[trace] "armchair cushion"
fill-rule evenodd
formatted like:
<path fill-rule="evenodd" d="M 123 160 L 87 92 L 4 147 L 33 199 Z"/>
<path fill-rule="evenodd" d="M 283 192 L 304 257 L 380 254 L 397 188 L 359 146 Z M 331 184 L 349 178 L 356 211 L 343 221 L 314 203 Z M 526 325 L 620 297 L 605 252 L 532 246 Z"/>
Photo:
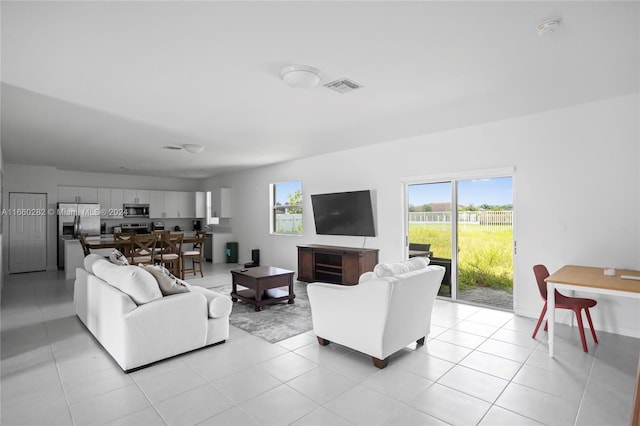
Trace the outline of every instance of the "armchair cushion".
<path fill-rule="evenodd" d="M 376 265 L 373 272 L 379 277 L 392 277 L 409 272 L 426 268 L 429 264 L 429 259 L 424 257 L 415 257 L 408 260 L 401 262 L 385 264 L 383 263 Z"/>

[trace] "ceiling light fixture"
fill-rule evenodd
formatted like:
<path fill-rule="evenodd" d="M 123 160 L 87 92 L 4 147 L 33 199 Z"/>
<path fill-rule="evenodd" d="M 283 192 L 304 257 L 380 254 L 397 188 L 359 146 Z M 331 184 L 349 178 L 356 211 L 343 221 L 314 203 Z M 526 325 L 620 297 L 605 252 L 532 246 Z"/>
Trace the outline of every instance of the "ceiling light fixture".
<path fill-rule="evenodd" d="M 293 88 L 300 88 L 309 89 L 314 87 L 320 83 L 321 77 L 321 71 L 318 69 L 310 66 L 302 65 L 294 65 L 283 68 L 280 73 L 280 76 L 285 83 Z"/>
<path fill-rule="evenodd" d="M 196 144 L 185 144 L 183 145 L 168 145 L 163 147 L 163 149 L 170 150 L 178 151 L 179 150 L 184 150 L 188 152 L 193 154 L 200 153 L 204 151 L 205 147 L 204 145 Z"/>
<path fill-rule="evenodd" d="M 555 18 L 553 19 L 547 19 L 537 26 L 537 32 L 540 37 L 544 36 L 546 33 L 555 31 L 559 25 L 560 21 L 560 18 Z"/>

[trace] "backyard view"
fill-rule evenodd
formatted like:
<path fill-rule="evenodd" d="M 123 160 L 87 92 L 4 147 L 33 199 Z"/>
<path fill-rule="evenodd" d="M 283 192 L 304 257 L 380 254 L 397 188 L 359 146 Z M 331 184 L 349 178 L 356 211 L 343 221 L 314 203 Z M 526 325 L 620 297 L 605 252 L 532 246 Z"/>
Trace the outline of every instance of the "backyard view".
<path fill-rule="evenodd" d="M 513 235 L 511 223 L 497 224 L 488 225 L 479 223 L 469 223 L 459 222 L 458 229 L 459 262 L 458 269 L 460 290 L 478 287 L 495 287 L 511 292 L 513 280 L 512 271 L 512 247 Z M 409 224 L 409 241 L 416 243 L 427 243 L 432 245 L 430 249 L 435 257 L 451 259 L 451 223 L 435 222 L 420 222 L 421 215 L 413 215 L 409 214 L 413 217 Z M 484 212 L 479 211 L 478 217 L 482 216 Z M 508 211 L 509 220 L 512 212 Z M 460 211 L 459 217 L 465 213 Z"/>
<path fill-rule="evenodd" d="M 451 286 L 457 286 L 457 299 L 511 309 L 512 305 L 513 273 L 513 207 L 511 201 L 511 178 L 495 178 L 491 179 L 469 180 L 455 182 L 457 199 L 457 236 L 453 236 L 452 216 L 453 202 L 445 200 L 453 198 L 452 182 L 413 185 L 409 185 L 409 243 L 414 244 L 429 244 L 432 255 L 432 263 L 444 266 L 451 270 L 452 250 L 457 250 L 457 279 L 453 275 L 448 283 L 446 277 L 440 292 L 441 296 L 452 297 Z"/>

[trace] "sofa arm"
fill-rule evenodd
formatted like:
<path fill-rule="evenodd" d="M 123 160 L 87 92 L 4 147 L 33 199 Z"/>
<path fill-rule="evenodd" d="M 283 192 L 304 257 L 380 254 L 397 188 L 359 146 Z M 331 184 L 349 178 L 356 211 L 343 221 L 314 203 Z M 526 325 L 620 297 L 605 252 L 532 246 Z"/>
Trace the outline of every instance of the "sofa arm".
<path fill-rule="evenodd" d="M 228 317 L 231 312 L 233 304 L 230 297 L 199 286 L 190 285 L 189 288 L 191 292 L 204 295 L 207 300 L 208 310 L 208 314 L 210 318 L 217 318 Z"/>

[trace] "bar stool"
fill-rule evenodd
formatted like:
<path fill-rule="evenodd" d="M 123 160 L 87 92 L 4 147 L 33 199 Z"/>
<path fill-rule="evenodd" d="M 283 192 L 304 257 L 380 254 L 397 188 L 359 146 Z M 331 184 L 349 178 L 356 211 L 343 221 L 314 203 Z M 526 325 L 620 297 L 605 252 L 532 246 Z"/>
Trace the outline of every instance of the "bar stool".
<path fill-rule="evenodd" d="M 202 267 L 203 257 L 203 248 L 206 235 L 206 231 L 196 231 L 196 240 L 193 244 L 193 250 L 184 250 L 182 253 L 182 274 L 184 278 L 186 273 L 191 273 L 195 275 L 199 272 L 202 278 L 204 276 Z M 189 258 L 191 262 L 191 268 L 186 268 L 187 261 Z"/>

